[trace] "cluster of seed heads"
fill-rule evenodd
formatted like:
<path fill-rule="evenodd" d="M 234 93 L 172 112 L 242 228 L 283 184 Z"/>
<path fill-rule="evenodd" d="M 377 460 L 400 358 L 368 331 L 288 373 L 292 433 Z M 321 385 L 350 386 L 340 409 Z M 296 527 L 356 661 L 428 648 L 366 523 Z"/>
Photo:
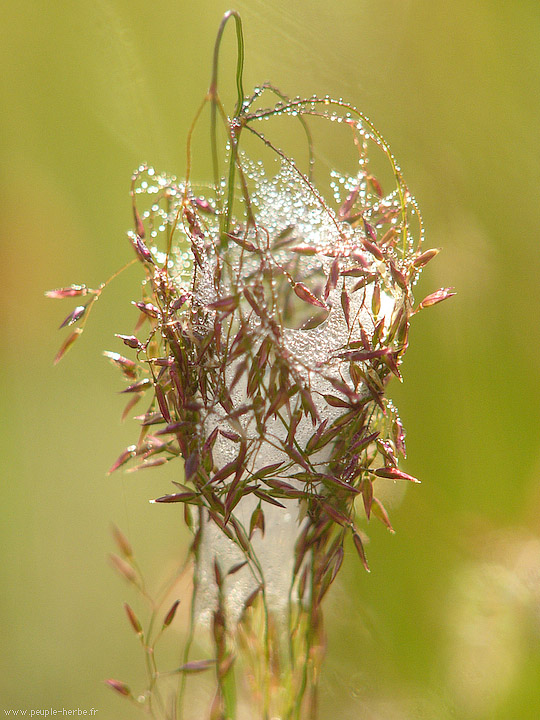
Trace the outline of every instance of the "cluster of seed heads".
<path fill-rule="evenodd" d="M 317 627 L 320 604 L 342 565 L 345 539 L 349 534 L 364 566 L 368 567 L 356 514 L 374 515 L 393 532 L 386 509 L 377 496 L 377 478 L 417 482 L 398 467 L 398 458 L 405 454 L 404 431 L 395 409 L 385 394 L 391 375 L 401 379 L 400 367 L 408 342 L 411 315 L 452 295 L 451 289 L 440 289 L 415 306 L 411 290 L 421 270 L 438 252 L 421 248 L 422 224 L 416 205 L 387 146 L 367 118 L 345 102 L 328 98 L 290 99 L 267 84 L 239 103 L 235 117 L 227 121 L 228 149 L 226 178 L 216 174 L 214 191 L 200 192 L 187 177 L 182 183 L 142 165 L 131 179 L 134 225 L 128 236 L 144 276 L 141 296 L 134 304 L 140 316 L 133 333 L 117 335 L 131 353 L 105 352 L 127 379 L 128 413 L 144 400 L 139 440 L 122 453 L 112 467 L 151 468 L 183 457 L 184 477 L 172 493 L 155 499 L 155 503 L 181 503 L 197 549 L 202 517 L 216 525 L 245 555 L 245 563 L 257 565 L 252 546 L 254 533 L 264 534 L 267 507 L 287 509 L 292 501 L 298 505 L 299 535 L 295 550 L 293 581 L 299 603 L 309 607 L 311 627 Z M 310 141 L 307 118 L 335 119 L 350 134 L 359 169 L 353 176 L 333 175 L 334 201 L 313 182 L 313 161 L 306 173 L 259 130 L 257 124 L 278 114 L 299 118 Z M 108 283 L 94 289 L 78 284 L 47 293 L 52 298 L 80 298 L 82 302 L 65 319 L 61 327 L 76 325 L 57 355 L 57 362 L 81 334 L 91 308 Z M 279 168 L 268 178 L 262 165 L 250 162 L 239 148 L 240 134 L 250 131 L 277 159 Z M 372 147 L 386 156 L 394 183 L 387 193 L 370 170 L 369 153 Z M 226 677 L 230 661 L 223 634 L 224 612 L 221 601 L 213 616 L 219 666 Z M 249 523 L 240 522 L 234 510 L 249 496 L 253 504 Z M 260 106 L 266 92 L 279 96 L 277 106 Z M 245 604 L 248 608 L 265 588 L 262 581 Z M 216 583 L 222 592 L 222 572 L 216 563 Z M 214 108 L 220 108 L 215 89 L 209 96 Z M 134 629 L 141 627 L 128 610 Z"/>
<path fill-rule="evenodd" d="M 131 396 L 127 412 L 143 397 L 151 396 L 147 411 L 139 418 L 144 430 L 139 442 L 123 452 L 110 471 L 130 462 L 147 469 L 180 456 L 184 458 L 185 480 L 174 493 L 155 500 L 206 509 L 213 521 L 239 546 L 247 549 L 250 535 L 264 524 L 264 506 L 293 498 L 299 500 L 307 523 L 298 546 L 298 565 L 313 543 L 338 536 L 324 562 L 333 572 L 346 532 L 351 532 L 363 562 L 367 565 L 355 522 L 355 499 L 361 495 L 367 518 L 372 512 L 390 528 L 387 512 L 373 491 L 376 478 L 413 479 L 398 468 L 398 456 L 404 454 L 404 433 L 398 416 L 384 394 L 390 375 L 401 378 L 399 367 L 408 342 L 410 316 L 419 308 L 433 304 L 452 294 L 444 288 L 413 308 L 411 289 L 421 268 L 438 253 L 415 245 L 410 228 L 411 215 L 418 217 L 413 200 L 398 173 L 398 186 L 386 195 L 367 167 L 367 142 L 372 138 L 361 122 L 346 118 L 360 152 L 359 173 L 341 183 L 350 191 L 335 211 L 292 160 L 282 158 L 283 168 L 270 182 L 259 176 L 252 197 L 246 186 L 256 173 L 246 158 L 237 154 L 245 216 L 231 219 L 224 233 L 219 190 L 214 200 L 196 194 L 188 182 L 180 184 L 143 166 L 133 175 L 132 192 L 135 226 L 129 237 L 145 275 L 142 299 L 134 303 L 140 313 L 136 334 L 118 336 L 135 354 L 135 360 L 113 352 L 105 353 L 130 382 L 124 392 Z M 80 323 L 102 290 L 75 285 L 48 293 L 50 297 L 90 297 L 89 303 L 76 307 L 61 326 Z M 235 520 L 234 509 L 246 494 L 259 499 L 250 528 L 242 528 Z M 315 114 L 316 100 L 280 102 L 277 113 Z M 221 442 L 235 448 L 234 457 L 224 464 L 215 463 L 214 447 Z M 262 467 L 257 458 L 262 444 L 272 443 L 278 460 Z M 273 110 L 250 111 L 247 101 L 242 111 L 247 128 Z M 79 326 L 63 344 L 58 359 L 82 332 Z M 152 205 L 141 212 L 135 202 L 145 195 Z M 166 249 L 158 250 L 157 236 L 166 237 Z M 307 442 L 298 442 L 298 426 Z"/>

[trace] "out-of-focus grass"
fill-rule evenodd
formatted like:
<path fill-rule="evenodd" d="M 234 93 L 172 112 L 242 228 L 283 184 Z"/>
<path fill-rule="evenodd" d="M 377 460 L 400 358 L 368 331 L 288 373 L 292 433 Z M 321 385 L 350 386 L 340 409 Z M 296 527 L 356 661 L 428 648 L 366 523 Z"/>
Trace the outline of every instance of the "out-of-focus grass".
<path fill-rule="evenodd" d="M 458 297 L 417 317 L 404 367 L 405 385 L 392 388 L 408 432 L 408 469 L 423 479 L 391 513 L 397 536 L 370 527 L 369 577 L 351 556 L 327 609 L 328 649 L 322 718 L 406 719 L 459 717 L 477 720 L 538 717 L 540 706 L 538 492 L 539 472 L 538 253 L 540 8 L 536 2 L 386 2 L 251 2 L 236 3 L 244 16 L 247 46 L 247 87 L 270 78 L 287 93 L 329 93 L 350 99 L 371 117 L 389 140 L 424 213 L 429 245 L 445 249 L 423 275 L 417 295 L 454 283 Z M 130 593 L 106 566 L 111 520 L 127 530 L 141 560 L 155 579 L 171 571 L 186 541 L 176 509 L 150 506 L 145 500 L 167 490 L 173 471 L 107 478 L 105 471 L 136 430 L 120 424 L 119 378 L 100 356 L 101 349 L 120 349 L 112 333 L 132 330 L 136 274 L 127 274 L 103 296 L 83 337 L 58 368 L 50 364 L 61 338 L 54 330 L 71 307 L 43 299 L 43 289 L 75 282 L 97 284 L 132 255 L 123 233 L 131 222 L 128 192 L 131 171 L 143 160 L 182 175 L 186 131 L 208 83 L 212 42 L 224 3 L 120 0 L 55 4 L 28 0 L 4 9 L 0 43 L 2 112 L 0 122 L 2 222 L 0 304 L 3 338 L 2 609 L 4 630 L 0 680 L 1 708 L 96 707 L 101 718 L 132 718 L 134 711 L 101 684 L 109 675 L 135 682 L 142 676 L 142 661 L 120 606 Z M 320 160 L 341 167 L 348 159 L 321 137 Z M 196 140 L 199 178 L 210 177 L 206 137 Z"/>

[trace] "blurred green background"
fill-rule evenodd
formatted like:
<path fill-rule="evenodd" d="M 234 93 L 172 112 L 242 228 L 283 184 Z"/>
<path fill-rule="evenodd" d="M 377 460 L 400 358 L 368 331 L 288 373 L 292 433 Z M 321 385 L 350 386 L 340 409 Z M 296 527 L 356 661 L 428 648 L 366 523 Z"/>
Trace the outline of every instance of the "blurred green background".
<path fill-rule="evenodd" d="M 270 79 L 288 94 L 329 94 L 349 99 L 368 115 L 388 139 L 424 214 L 427 244 L 445 249 L 423 274 L 417 294 L 422 296 L 443 285 L 456 285 L 458 297 L 416 317 L 403 370 L 405 384 L 391 388 L 408 432 L 407 470 L 422 479 L 390 513 L 397 535 L 370 526 L 370 576 L 351 553 L 332 592 L 326 615 L 329 648 L 322 693 L 322 720 L 531 719 L 540 717 L 540 406 L 539 339 L 540 59 L 540 5 L 537 0 L 453 0 L 337 0 L 332 4 L 319 0 L 248 0 L 235 3 L 243 15 L 247 49 L 245 87 Z M 131 172 L 142 160 L 180 176 L 185 168 L 185 132 L 208 86 L 213 39 L 226 3 L 219 1 L 79 0 L 71 1 L 20 0 L 3 4 L 0 37 L 1 254 L 0 313 L 2 324 L 2 467 L 0 708 L 97 708 L 100 720 L 138 717 L 137 712 L 102 684 L 105 677 L 118 677 L 136 686 L 142 678 L 142 654 L 123 614 L 122 601 L 138 602 L 107 565 L 111 521 L 126 530 L 152 583 L 172 573 L 187 543 L 176 507 L 149 506 L 147 499 L 168 491 L 171 471 L 105 477 L 106 469 L 137 433 L 134 422 L 121 424 L 121 380 L 100 354 L 102 349 L 121 350 L 113 332 L 131 332 L 136 315 L 128 302 L 137 298 L 138 273 L 128 272 L 104 294 L 82 339 L 57 368 L 51 362 L 63 336 L 55 329 L 73 305 L 44 299 L 43 290 L 78 281 L 94 287 L 133 255 L 123 233 L 132 223 L 128 192 Z M 227 30 L 221 78 L 230 80 L 235 43 Z M 202 137 L 196 146 L 200 180 L 210 176 L 207 149 Z M 341 146 L 330 161 L 346 162 Z"/>

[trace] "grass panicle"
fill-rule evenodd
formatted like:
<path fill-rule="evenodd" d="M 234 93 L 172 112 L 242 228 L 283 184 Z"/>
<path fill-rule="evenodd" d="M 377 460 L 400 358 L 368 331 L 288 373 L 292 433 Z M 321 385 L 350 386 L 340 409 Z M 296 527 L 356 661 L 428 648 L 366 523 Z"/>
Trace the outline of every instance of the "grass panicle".
<path fill-rule="evenodd" d="M 123 682 L 107 680 L 113 690 L 147 709 L 152 717 L 182 718 L 187 675 L 212 671 L 216 677 L 216 693 L 205 717 L 222 720 L 238 717 L 240 691 L 250 693 L 251 718 L 313 719 L 317 711 L 317 691 L 324 648 L 322 602 L 341 568 L 346 550 L 354 547 L 365 569 L 369 570 L 361 519 L 374 517 L 393 533 L 389 516 L 376 491 L 381 478 L 414 483 L 419 481 L 399 468 L 399 458 L 405 454 L 404 428 L 385 392 L 392 375 L 401 380 L 401 363 L 408 345 L 411 316 L 453 295 L 452 288 L 439 289 L 414 306 L 413 288 L 422 269 L 439 251 L 422 249 L 422 218 L 388 145 L 367 117 L 344 100 L 328 97 L 290 98 L 268 83 L 245 97 L 242 80 L 244 50 L 241 19 L 233 10 L 224 16 L 216 41 L 210 87 L 188 136 L 187 176 L 180 181 L 142 164 L 132 176 L 131 191 L 134 227 L 127 235 L 142 274 L 141 296 L 132 303 L 137 313 L 134 330 L 116 336 L 124 348 L 104 353 L 126 380 L 127 413 L 140 403 L 140 437 L 120 454 L 109 472 L 122 468 L 136 471 L 183 459 L 184 475 L 173 491 L 152 501 L 182 506 L 194 539 L 187 568 L 195 567 L 192 627 L 181 664 L 175 671 L 157 671 L 155 646 L 172 623 L 181 598 L 163 608 L 170 586 L 157 600 L 149 596 L 129 543 L 119 530 L 113 531 L 120 554 L 111 556 L 114 568 L 139 592 L 151 615 L 146 627 L 128 603 L 124 610 L 143 647 L 148 675 L 148 688 L 137 699 Z M 216 528 L 237 554 L 227 566 L 214 557 L 211 583 L 215 592 L 209 609 L 214 656 L 192 661 L 189 656 L 197 618 L 198 569 L 208 526 Z M 296 537 L 292 547 L 286 613 L 278 614 L 258 547 L 270 534 L 274 516 L 295 512 Z M 326 186 L 315 183 L 316 164 L 310 124 L 317 122 L 332 124 L 341 141 L 349 142 L 357 169 L 352 173 L 332 172 Z M 81 334 L 95 303 L 113 278 L 94 290 L 78 284 L 48 292 L 50 298 L 74 298 L 78 304 L 61 325 L 72 328 L 56 358 L 57 362 Z M 226 25 L 232 18 L 237 33 L 236 108 L 229 118 L 218 93 L 219 50 Z M 214 176 L 213 187 L 199 187 L 192 180 L 191 138 L 206 106 L 210 109 L 210 141 Z M 309 148 L 309 165 L 305 169 L 271 140 L 266 120 L 284 116 L 302 124 Z M 227 597 L 238 578 L 244 578 L 240 607 L 232 608 Z M 243 139 L 259 142 L 264 161 L 249 159 Z M 370 168 L 373 154 L 386 162 L 386 178 L 377 179 Z M 176 677 L 179 687 L 170 698 L 164 696 L 160 683 Z"/>

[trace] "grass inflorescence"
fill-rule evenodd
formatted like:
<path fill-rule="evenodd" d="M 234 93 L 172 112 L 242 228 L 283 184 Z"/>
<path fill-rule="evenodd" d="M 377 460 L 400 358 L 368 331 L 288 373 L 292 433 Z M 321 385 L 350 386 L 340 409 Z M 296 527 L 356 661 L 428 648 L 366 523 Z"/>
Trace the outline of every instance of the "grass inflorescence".
<path fill-rule="evenodd" d="M 131 189 L 134 225 L 128 236 L 144 276 L 141 297 L 134 302 L 140 316 L 133 333 L 117 335 L 126 351 L 104 353 L 126 378 L 127 413 L 144 400 L 139 439 L 120 454 L 110 470 L 150 468 L 183 458 L 184 476 L 171 493 L 153 500 L 158 504 L 180 504 L 194 537 L 191 551 L 196 569 L 192 620 L 208 615 L 215 656 L 201 661 L 189 661 L 189 643 L 178 674 L 181 690 L 174 702 L 149 702 L 159 677 L 143 628 L 130 606 L 126 606 L 127 618 L 146 649 L 150 682 L 143 704 L 155 716 L 180 717 L 186 673 L 214 669 L 218 689 L 208 714 L 213 720 L 237 717 L 238 667 L 244 671 L 259 718 L 315 718 L 323 644 L 321 603 L 341 568 L 348 536 L 366 570 L 368 565 L 357 515 L 374 516 L 393 532 L 387 511 L 377 496 L 377 479 L 417 481 L 398 467 L 399 457 L 405 454 L 404 429 L 385 389 L 392 375 L 401 380 L 400 366 L 409 341 L 409 323 L 413 314 L 454 294 L 442 288 L 414 306 L 412 289 L 421 270 L 438 252 L 422 249 L 422 222 L 414 200 L 387 145 L 372 123 L 349 103 L 327 97 L 289 98 L 268 83 L 246 98 L 242 85 L 243 45 L 240 17 L 231 11 L 225 15 L 216 42 L 211 86 L 188 137 L 188 172 L 181 182 L 142 164 L 133 175 Z M 331 173 L 328 191 L 315 184 L 310 121 L 334 122 L 348 136 L 358 166 L 354 175 Z M 235 19 L 238 40 L 237 99 L 233 117 L 228 117 L 218 95 L 218 60 L 222 34 L 228 19 Z M 311 153 L 306 172 L 261 130 L 262 120 L 286 115 L 302 123 Z M 205 105 L 210 106 L 210 140 L 214 169 L 214 186 L 203 190 L 191 183 L 191 135 Z M 81 301 L 61 326 L 76 325 L 57 355 L 58 361 L 80 335 L 93 305 L 108 283 L 94 290 L 80 284 L 50 292 L 48 296 Z M 290 557 L 282 558 L 284 582 L 269 561 L 276 535 L 271 532 L 285 513 L 294 515 Z M 125 538 L 116 535 L 122 551 L 114 566 L 145 595 L 145 591 Z M 278 161 L 273 175 L 243 152 L 241 139 L 249 134 Z M 385 157 L 393 184 L 385 190 L 369 168 L 373 151 Z M 125 684 L 111 680 L 108 684 L 121 695 L 133 697 Z M 226 151 L 221 153 L 217 125 L 225 127 Z M 169 626 L 177 608 L 174 604 L 163 621 L 160 633 Z"/>

